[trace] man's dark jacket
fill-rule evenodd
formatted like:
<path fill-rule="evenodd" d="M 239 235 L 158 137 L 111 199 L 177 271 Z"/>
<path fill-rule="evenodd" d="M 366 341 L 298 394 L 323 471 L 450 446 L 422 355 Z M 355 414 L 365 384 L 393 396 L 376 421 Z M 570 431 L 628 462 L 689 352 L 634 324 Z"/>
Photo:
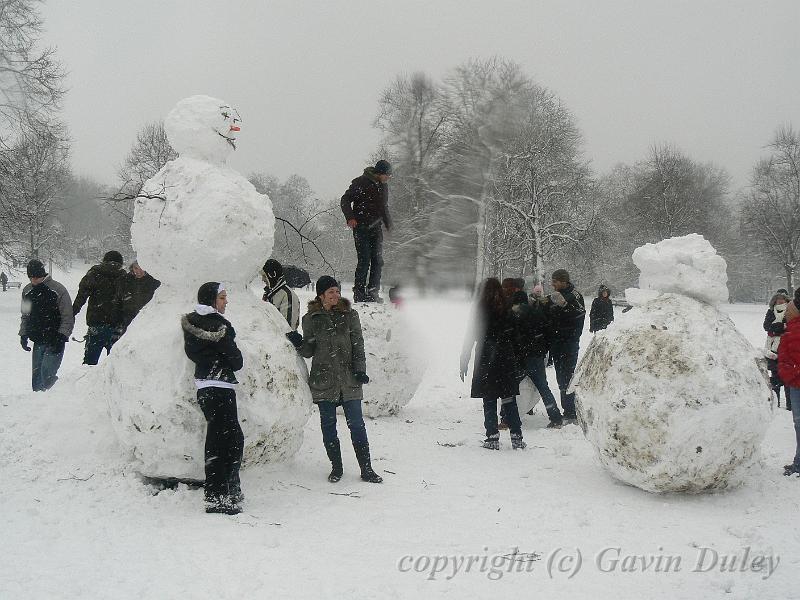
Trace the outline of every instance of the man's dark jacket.
<path fill-rule="evenodd" d="M 114 303 L 118 312 L 118 319 L 121 325 L 127 328 L 140 311 L 152 298 L 156 290 L 162 283 L 147 273 L 142 278 L 137 278 L 131 273 L 126 273 L 124 277 L 119 279 Z"/>
<path fill-rule="evenodd" d="M 120 279 L 124 277 L 126 273 L 121 264 L 108 261 L 91 267 L 80 283 L 78 292 L 73 303 L 73 314 L 77 316 L 88 298 L 88 306 L 86 320 L 88 326 L 108 325 L 115 327 L 120 325 L 118 312 L 114 301 Z"/>
<path fill-rule="evenodd" d="M 549 349 L 549 325 L 546 310 L 537 302 L 531 306 L 525 292 L 516 292 L 512 300 L 512 310 L 516 323 L 516 354 L 520 367 L 524 367 L 529 357 L 544 357 Z"/>
<path fill-rule="evenodd" d="M 233 384 L 238 383 L 234 373 L 243 367 L 243 357 L 235 342 L 235 331 L 231 324 L 219 313 L 212 313 L 204 316 L 194 312 L 183 316 L 181 322 L 184 338 L 184 347 L 186 355 L 195 365 L 195 379 L 220 381 Z"/>
<path fill-rule="evenodd" d="M 364 170 L 364 174 L 353 180 L 349 188 L 341 198 L 341 208 L 346 220 L 355 219 L 359 225 L 368 227 L 379 226 L 381 222 L 386 226 L 387 230 L 392 226 L 388 208 L 388 184 L 381 184 L 373 167 L 369 167 Z"/>
<path fill-rule="evenodd" d="M 561 307 L 551 301 L 549 305 L 549 314 L 551 330 L 551 346 L 558 346 L 578 343 L 583 330 L 585 317 L 585 306 L 583 297 L 571 283 L 566 288 L 559 291 L 566 301 L 566 306 Z"/>
<path fill-rule="evenodd" d="M 48 275 L 42 282 L 35 286 L 31 284 L 26 285 L 22 293 L 22 314 L 19 335 L 29 338 L 32 342 L 54 345 L 61 341 L 66 341 L 73 330 L 74 320 L 69 294 L 62 284 L 55 281 Z"/>

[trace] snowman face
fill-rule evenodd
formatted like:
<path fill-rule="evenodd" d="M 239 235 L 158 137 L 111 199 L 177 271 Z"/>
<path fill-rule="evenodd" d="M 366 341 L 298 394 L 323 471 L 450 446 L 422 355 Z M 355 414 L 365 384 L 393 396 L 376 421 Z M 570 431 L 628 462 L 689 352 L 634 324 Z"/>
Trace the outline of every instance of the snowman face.
<path fill-rule="evenodd" d="M 235 144 L 237 135 L 241 128 L 241 120 L 238 112 L 236 109 L 223 104 L 220 108 L 220 114 L 222 121 L 220 125 L 214 129 L 221 136 L 230 144 L 233 149 L 237 148 Z"/>

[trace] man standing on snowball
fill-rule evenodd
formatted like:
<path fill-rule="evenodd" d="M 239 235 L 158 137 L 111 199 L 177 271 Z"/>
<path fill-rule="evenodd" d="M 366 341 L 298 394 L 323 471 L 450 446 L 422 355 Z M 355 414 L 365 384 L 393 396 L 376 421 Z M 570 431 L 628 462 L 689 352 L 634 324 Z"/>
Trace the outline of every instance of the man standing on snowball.
<path fill-rule="evenodd" d="M 374 167 L 367 167 L 362 175 L 353 180 L 350 186 L 341 199 L 341 208 L 348 226 L 352 229 L 358 261 L 355 273 L 353 290 L 355 302 L 380 302 L 379 294 L 383 260 L 382 253 L 383 237 L 382 226 L 389 231 L 391 224 L 388 207 L 388 182 L 392 175 L 391 164 L 385 160 L 379 160 Z"/>
<path fill-rule="evenodd" d="M 21 346 L 24 351 L 32 351 L 28 344 L 29 339 L 34 342 L 32 360 L 32 391 L 44 391 L 52 387 L 58 378 L 57 372 L 62 360 L 65 347 L 74 326 L 74 318 L 69 294 L 62 284 L 55 281 L 47 274 L 43 265 L 39 260 L 34 259 L 27 264 L 27 272 L 30 282 L 22 291 L 21 324 L 19 332 Z"/>
<path fill-rule="evenodd" d="M 564 421 L 573 423 L 576 419 L 575 398 L 574 393 L 566 393 L 577 364 L 580 337 L 584 328 L 585 312 L 584 299 L 571 282 L 569 274 L 564 268 L 553 271 L 551 284 L 555 291 L 549 296 L 549 311 L 551 327 L 551 344 L 550 351 L 554 366 L 559 387 Z"/>
<path fill-rule="evenodd" d="M 243 499 L 239 477 L 244 445 L 244 438 L 238 417 L 235 387 L 238 383 L 234 373 L 243 367 L 243 357 L 235 341 L 236 334 L 230 322 L 223 317 L 228 302 L 227 293 L 223 285 L 217 282 L 206 282 L 198 289 L 196 311 L 183 316 L 181 322 L 184 338 L 184 347 L 187 357 L 196 364 L 194 373 L 198 403 L 208 423 L 205 446 L 205 512 L 210 513 L 237 514 L 242 511 L 239 505 Z"/>

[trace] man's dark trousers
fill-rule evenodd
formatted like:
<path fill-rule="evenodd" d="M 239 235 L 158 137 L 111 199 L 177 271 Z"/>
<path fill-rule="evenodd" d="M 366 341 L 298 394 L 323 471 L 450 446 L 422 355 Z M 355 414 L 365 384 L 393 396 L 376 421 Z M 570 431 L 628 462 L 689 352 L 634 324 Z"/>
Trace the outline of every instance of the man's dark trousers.
<path fill-rule="evenodd" d="M 355 290 L 377 291 L 380 286 L 382 267 L 384 263 L 382 255 L 383 236 L 381 223 L 379 222 L 371 227 L 359 224 L 353 230 L 356 251 L 358 260 L 355 275 Z M 367 285 L 367 276 L 369 272 L 369 280 Z"/>

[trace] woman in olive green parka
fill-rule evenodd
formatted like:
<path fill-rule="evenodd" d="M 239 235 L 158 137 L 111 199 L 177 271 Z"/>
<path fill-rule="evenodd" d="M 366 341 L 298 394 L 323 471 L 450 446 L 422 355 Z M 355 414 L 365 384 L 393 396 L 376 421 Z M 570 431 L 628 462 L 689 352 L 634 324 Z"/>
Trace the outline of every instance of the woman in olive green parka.
<path fill-rule="evenodd" d="M 312 359 L 309 384 L 314 402 L 318 405 L 325 448 L 332 465 L 332 470 L 328 478 L 332 482 L 339 481 L 343 473 L 340 444 L 336 429 L 336 407 L 341 404 L 346 418 L 355 452 L 361 469 L 361 479 L 378 484 L 383 480 L 371 467 L 369 446 L 360 403 L 363 398 L 362 386 L 368 383 L 363 337 L 359 317 L 347 299 L 341 298 L 338 281 L 328 276 L 323 276 L 316 283 L 317 297 L 309 303 L 307 313 L 302 320 L 302 337 L 297 331 L 286 334 L 303 357 Z"/>

